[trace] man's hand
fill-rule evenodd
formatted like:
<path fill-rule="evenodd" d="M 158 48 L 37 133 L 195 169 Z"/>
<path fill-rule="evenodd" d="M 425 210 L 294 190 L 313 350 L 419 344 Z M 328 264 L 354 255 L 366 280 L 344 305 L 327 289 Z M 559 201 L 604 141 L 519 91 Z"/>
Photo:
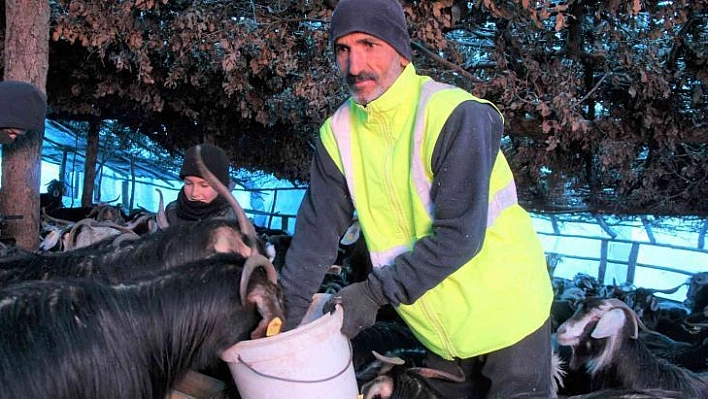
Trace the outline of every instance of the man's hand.
<path fill-rule="evenodd" d="M 355 337 L 358 333 L 374 324 L 376 320 L 377 313 L 380 307 L 386 303 L 384 298 L 379 294 L 374 293 L 367 281 L 364 281 L 351 284 L 345 287 L 336 294 L 335 293 L 323 307 L 323 313 L 332 312 L 337 304 L 341 304 L 342 308 L 344 312 L 343 325 L 341 329 L 342 333 L 349 338 Z"/>
<path fill-rule="evenodd" d="M 285 323 L 283 326 L 283 331 L 288 331 L 294 329 L 300 325 L 304 315 L 307 313 L 307 307 L 298 307 L 291 304 L 289 305 L 286 301 L 284 312 L 285 319 Z"/>

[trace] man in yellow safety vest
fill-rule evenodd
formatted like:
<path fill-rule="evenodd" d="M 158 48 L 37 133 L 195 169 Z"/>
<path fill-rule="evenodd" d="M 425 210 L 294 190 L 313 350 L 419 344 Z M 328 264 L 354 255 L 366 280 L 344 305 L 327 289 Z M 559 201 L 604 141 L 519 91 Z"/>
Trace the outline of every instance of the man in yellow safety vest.
<path fill-rule="evenodd" d="M 380 306 L 391 304 L 428 351 L 427 364 L 434 368 L 457 367 L 465 373 L 465 383 L 439 384 L 440 394 L 453 398 L 479 396 L 496 398 L 551 396 L 550 309 L 553 295 L 543 250 L 526 211 L 518 204 L 513 174 L 499 147 L 504 128 L 503 117 L 494 105 L 455 87 L 439 83 L 416 73 L 404 11 L 397 0 L 340 0 L 331 19 L 330 36 L 338 68 L 352 95 L 321 127 L 311 171 L 310 186 L 298 212 L 295 234 L 282 271 L 289 329 L 298 325 L 325 273 L 336 257 L 339 239 L 356 212 L 374 267 L 366 280 L 348 285 L 335 296 L 344 310 L 343 333 L 351 338 L 374 323 Z"/>

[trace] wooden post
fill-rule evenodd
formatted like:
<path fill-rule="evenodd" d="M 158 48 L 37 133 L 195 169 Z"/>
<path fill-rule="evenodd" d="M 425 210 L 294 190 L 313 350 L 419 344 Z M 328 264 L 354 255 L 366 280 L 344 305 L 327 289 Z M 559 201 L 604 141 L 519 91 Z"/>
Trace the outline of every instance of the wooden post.
<path fill-rule="evenodd" d="M 633 243 L 630 252 L 628 263 L 627 277 L 626 281 L 629 283 L 634 283 L 638 255 L 640 244 L 638 243 Z"/>
<path fill-rule="evenodd" d="M 600 261 L 598 269 L 598 281 L 600 284 L 604 284 L 607 266 L 608 244 L 608 239 L 601 239 L 601 246 Z"/>

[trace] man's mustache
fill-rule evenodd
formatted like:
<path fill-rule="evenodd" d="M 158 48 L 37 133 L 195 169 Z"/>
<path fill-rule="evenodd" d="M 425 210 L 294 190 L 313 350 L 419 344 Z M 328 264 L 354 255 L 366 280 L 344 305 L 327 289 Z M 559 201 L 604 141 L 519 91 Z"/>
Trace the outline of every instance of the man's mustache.
<path fill-rule="evenodd" d="M 374 73 L 367 72 L 363 72 L 357 75 L 347 74 L 346 79 L 346 83 L 349 85 L 353 85 L 359 82 L 368 80 L 372 80 L 376 81 L 377 77 Z"/>

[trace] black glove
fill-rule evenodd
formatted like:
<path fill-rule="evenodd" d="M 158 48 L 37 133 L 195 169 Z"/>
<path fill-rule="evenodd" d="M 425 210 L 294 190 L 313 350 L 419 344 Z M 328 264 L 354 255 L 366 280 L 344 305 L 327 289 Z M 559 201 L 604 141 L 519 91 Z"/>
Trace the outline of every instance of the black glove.
<path fill-rule="evenodd" d="M 372 326 L 375 322 L 379 308 L 387 303 L 381 294 L 373 291 L 368 281 L 363 281 L 348 285 L 332 296 L 323 308 L 323 313 L 332 312 L 337 304 L 341 304 L 342 308 L 344 312 L 343 323 L 341 330 L 344 335 L 351 339 L 364 329 Z"/>
<path fill-rule="evenodd" d="M 286 299 L 286 303 L 284 311 L 285 322 L 283 326 L 283 331 L 288 331 L 298 327 L 307 311 L 307 306 L 296 306 L 291 303 L 289 307 Z"/>

